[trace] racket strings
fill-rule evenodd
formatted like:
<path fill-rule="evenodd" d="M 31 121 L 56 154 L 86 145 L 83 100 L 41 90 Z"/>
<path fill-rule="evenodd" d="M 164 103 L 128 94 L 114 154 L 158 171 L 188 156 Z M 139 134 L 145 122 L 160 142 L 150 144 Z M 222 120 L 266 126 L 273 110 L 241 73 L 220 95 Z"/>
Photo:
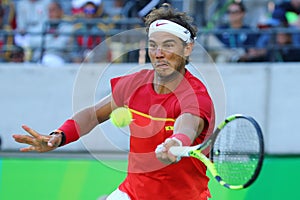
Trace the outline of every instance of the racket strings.
<path fill-rule="evenodd" d="M 221 131 L 216 139 L 212 149 L 211 158 L 220 176 L 227 183 L 231 185 L 242 185 L 247 183 L 252 177 L 258 164 L 260 151 L 259 141 L 256 129 L 251 122 L 243 118 L 241 118 L 232 121 L 225 126 Z"/>

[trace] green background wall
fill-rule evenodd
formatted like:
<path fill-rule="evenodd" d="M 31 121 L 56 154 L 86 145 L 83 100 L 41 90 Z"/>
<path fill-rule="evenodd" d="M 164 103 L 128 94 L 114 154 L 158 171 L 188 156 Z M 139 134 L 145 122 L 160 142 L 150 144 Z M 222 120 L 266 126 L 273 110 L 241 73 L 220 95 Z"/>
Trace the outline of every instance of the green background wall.
<path fill-rule="evenodd" d="M 2 158 L 0 161 L 0 200 L 17 200 L 21 199 L 26 200 L 70 200 L 95 200 L 100 196 L 107 194 L 114 190 L 127 174 L 111 168 L 96 160 L 90 159 L 68 159 L 14 158 Z M 298 185 L 300 164 L 300 157 L 266 157 L 263 168 L 258 180 L 248 189 L 237 191 L 231 191 L 218 185 L 214 180 L 210 180 L 210 187 L 213 198 L 211 200 L 265 200 L 300 199 L 300 194 Z M 126 161 L 121 160 L 119 161 L 106 161 L 115 166 L 126 167 Z"/>

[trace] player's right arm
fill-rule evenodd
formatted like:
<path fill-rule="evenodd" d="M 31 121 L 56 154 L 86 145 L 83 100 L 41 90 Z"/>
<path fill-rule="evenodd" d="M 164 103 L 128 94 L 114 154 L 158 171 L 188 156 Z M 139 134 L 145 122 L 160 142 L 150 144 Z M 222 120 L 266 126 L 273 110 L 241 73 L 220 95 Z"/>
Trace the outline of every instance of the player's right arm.
<path fill-rule="evenodd" d="M 97 104 L 86 108 L 74 114 L 71 119 L 68 119 L 61 127 L 54 131 L 52 135 L 45 135 L 41 134 L 27 126 L 23 125 L 22 127 L 29 135 L 14 134 L 13 137 L 15 141 L 21 143 L 27 144 L 30 146 L 23 148 L 21 148 L 20 151 L 25 152 L 32 151 L 45 152 L 53 150 L 62 145 L 64 145 L 77 140 L 80 137 L 90 132 L 94 127 L 110 118 L 109 115 L 116 106 L 110 95 L 100 100 Z"/>

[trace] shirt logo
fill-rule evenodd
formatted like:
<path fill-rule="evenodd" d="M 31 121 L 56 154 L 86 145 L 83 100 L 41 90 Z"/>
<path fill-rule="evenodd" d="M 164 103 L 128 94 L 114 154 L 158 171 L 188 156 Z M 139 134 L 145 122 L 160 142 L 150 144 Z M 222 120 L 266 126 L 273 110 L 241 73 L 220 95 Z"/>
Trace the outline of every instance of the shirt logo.
<path fill-rule="evenodd" d="M 165 126 L 165 130 L 168 131 L 174 130 L 174 127 L 172 126 Z"/>

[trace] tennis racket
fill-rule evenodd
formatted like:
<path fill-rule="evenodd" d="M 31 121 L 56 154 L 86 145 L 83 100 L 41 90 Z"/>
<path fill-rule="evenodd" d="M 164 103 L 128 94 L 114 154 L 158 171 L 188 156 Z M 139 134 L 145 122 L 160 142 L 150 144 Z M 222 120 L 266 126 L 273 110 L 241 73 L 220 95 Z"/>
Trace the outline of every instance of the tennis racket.
<path fill-rule="evenodd" d="M 242 115 L 233 115 L 228 117 L 221 123 L 219 125 L 210 137 L 201 144 L 194 146 L 184 147 L 171 147 L 169 152 L 176 156 L 183 157 L 193 157 L 198 159 L 204 163 L 207 167 L 207 168 L 216 180 L 223 186 L 227 188 L 236 190 L 249 187 L 257 178 L 262 167 L 264 156 L 264 142 L 262 132 L 260 127 L 256 120 L 251 117 Z M 209 147 L 209 158 L 202 152 Z"/>

